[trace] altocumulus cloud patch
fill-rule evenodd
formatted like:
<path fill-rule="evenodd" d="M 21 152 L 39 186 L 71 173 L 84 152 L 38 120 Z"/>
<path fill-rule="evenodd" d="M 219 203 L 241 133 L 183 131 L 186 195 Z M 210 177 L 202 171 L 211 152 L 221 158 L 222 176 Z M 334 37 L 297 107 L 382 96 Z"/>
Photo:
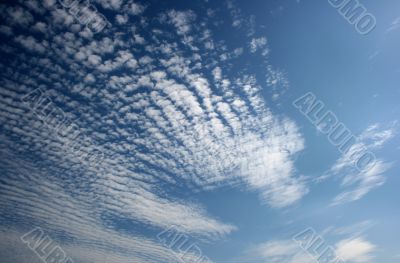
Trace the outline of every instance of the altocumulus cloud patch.
<path fill-rule="evenodd" d="M 295 124 L 287 118 L 274 116 L 262 97 L 262 88 L 256 77 L 250 73 L 232 75 L 229 63 L 244 52 L 240 47 L 228 47 L 216 38 L 211 30 L 213 19 L 199 15 L 195 10 L 160 9 L 153 19 L 146 16 L 147 5 L 136 2 L 99 1 L 97 12 L 106 14 L 111 24 L 95 35 L 55 1 L 23 1 L 1 6 L 4 24 L 1 31 L 6 40 L 0 49 L 4 57 L 2 65 L 3 78 L 1 91 L 2 153 L 1 168 L 6 175 L 0 189 L 3 206 L 2 212 L 15 223 L 15 231 L 27 232 L 30 225 L 40 225 L 55 239 L 72 258 L 96 260 L 106 253 L 108 262 L 168 260 L 173 254 L 150 237 L 115 229 L 111 218 L 124 218 L 153 229 L 163 229 L 175 224 L 181 231 L 208 238 L 220 237 L 237 230 L 236 226 L 210 214 L 199 204 L 182 200 L 161 188 L 171 189 L 185 187 L 194 191 L 216 189 L 222 186 L 242 187 L 259 193 L 262 200 L 274 207 L 284 207 L 294 203 L 307 193 L 307 187 L 297 175 L 293 163 L 293 156 L 304 148 L 303 140 Z M 52 129 L 49 108 L 42 101 L 37 102 L 43 114 L 41 118 L 23 100 L 24 96 L 39 88 L 54 107 L 61 109 L 69 123 L 61 127 L 67 129 L 74 125 L 73 132 L 57 134 L 60 130 Z M 245 44 L 253 47 L 246 52 L 266 55 L 266 37 L 249 38 Z M 81 158 L 82 153 L 88 154 L 100 150 L 104 155 L 100 162 L 94 164 L 87 158 Z"/>

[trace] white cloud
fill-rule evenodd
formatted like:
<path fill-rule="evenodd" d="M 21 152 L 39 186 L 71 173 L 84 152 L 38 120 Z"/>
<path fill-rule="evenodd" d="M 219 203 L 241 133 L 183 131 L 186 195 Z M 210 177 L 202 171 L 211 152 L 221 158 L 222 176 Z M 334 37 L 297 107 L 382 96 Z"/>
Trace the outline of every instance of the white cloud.
<path fill-rule="evenodd" d="M 11 218 L 47 226 L 49 231 L 57 234 L 60 229 L 77 241 L 65 243 L 77 257 L 94 261 L 105 254 L 110 254 L 110 262 L 125 262 L 127 255 L 144 262 L 155 262 L 152 257 L 170 262 L 167 251 L 155 243 L 151 237 L 140 237 L 123 229 L 117 229 L 112 222 L 119 219 L 153 230 L 160 230 L 173 224 L 179 226 L 180 230 L 203 238 L 220 237 L 237 230 L 234 225 L 208 212 L 206 207 L 191 200 L 182 200 L 172 194 L 169 189 L 184 189 L 188 191 L 206 190 L 229 186 L 258 192 L 263 202 L 273 207 L 285 207 L 298 201 L 309 191 L 294 167 L 294 156 L 304 148 L 304 141 L 293 121 L 275 115 L 267 106 L 262 95 L 262 87 L 255 77 L 244 70 L 241 74 L 227 76 L 230 66 L 217 60 L 222 56 L 232 60 L 242 53 L 243 49 L 230 49 L 214 40 L 211 33 L 206 33 L 206 21 L 193 11 L 169 11 L 163 16 L 165 20 L 140 18 L 140 22 L 133 22 L 132 28 L 113 26 L 107 35 L 92 35 L 76 26 L 74 19 L 65 11 L 48 7 L 49 16 L 41 15 L 42 21 L 27 21 L 40 31 L 46 30 L 46 34 L 16 36 L 11 39 L 19 44 L 13 59 L 4 69 L 15 74 L 1 81 L 0 93 L 2 97 L 0 120 L 5 132 L 0 141 L 2 154 L 1 165 L 6 168 L 8 185 L 0 185 L 2 209 Z M 67 119 L 75 124 L 79 137 L 67 132 L 66 128 L 61 130 L 62 136 L 46 125 L 21 102 L 21 96 L 39 87 L 43 88 L 57 107 L 62 108 Z M 127 16 L 115 14 L 133 4 L 109 0 L 97 0 L 123 25 Z M 98 164 L 94 164 L 81 156 L 100 150 L 106 157 Z M 4 32 L 15 32 L 19 25 L 10 18 L 3 28 Z M 37 156 L 37 161 L 25 162 L 21 156 L 14 156 L 13 149 L 30 156 Z M 202 50 L 204 36 L 214 44 L 212 50 Z M 29 7 L 32 12 L 41 12 L 42 1 Z M 177 31 L 161 31 L 166 22 L 173 25 Z M 134 251 L 131 253 L 116 253 L 113 245 L 122 251 Z M 11 41 L 3 46 L 13 50 Z M 13 209 L 7 209 L 8 202 L 13 204 Z M 88 247 L 78 247 L 82 244 L 94 244 Z M 32 56 L 31 52 L 36 52 L 41 56 Z"/>
<path fill-rule="evenodd" d="M 91 83 L 95 82 L 95 79 L 93 75 L 92 74 L 88 74 L 85 78 L 84 81 L 87 82 Z"/>
<path fill-rule="evenodd" d="M 388 33 L 392 31 L 396 30 L 400 28 L 400 17 L 399 17 L 395 19 L 391 24 L 386 31 Z"/>
<path fill-rule="evenodd" d="M 355 201 L 360 199 L 369 192 L 373 189 L 380 186 L 384 184 L 385 180 L 384 174 L 392 165 L 385 163 L 381 161 L 377 161 L 375 165 L 370 169 L 364 172 L 349 173 L 345 177 L 343 181 L 344 186 L 355 186 L 353 189 L 345 191 L 340 194 L 334 199 L 333 204 L 337 205 L 338 204 Z"/>
<path fill-rule="evenodd" d="M 104 8 L 107 9 L 116 10 L 120 9 L 123 3 L 123 1 L 121 0 L 94 0 L 98 3 Z"/>
<path fill-rule="evenodd" d="M 122 15 L 118 14 L 115 18 L 116 22 L 121 25 L 123 25 L 127 23 L 129 19 L 127 15 Z"/>
<path fill-rule="evenodd" d="M 12 28 L 8 26 L 4 25 L 0 25 L 0 32 L 6 35 L 11 36 L 13 33 Z"/>
<path fill-rule="evenodd" d="M 299 249 L 298 245 L 295 242 L 291 241 L 272 241 L 274 242 L 270 242 L 262 244 L 256 247 L 255 250 L 258 254 L 262 255 L 263 258 L 267 259 L 271 259 L 271 261 L 281 261 L 284 257 L 285 259 L 288 255 L 292 255 L 296 253 Z"/>
<path fill-rule="evenodd" d="M 376 250 L 376 246 L 367 241 L 362 238 L 356 238 L 354 239 L 346 239 L 341 241 L 336 244 L 337 249 L 337 253 L 344 261 L 357 263 L 372 262 L 373 257 L 372 253 Z"/>
<path fill-rule="evenodd" d="M 42 54 L 46 51 L 46 46 L 49 45 L 45 42 L 40 43 L 35 39 L 31 36 L 19 36 L 15 38 L 15 41 L 21 45 L 28 50 Z"/>
<path fill-rule="evenodd" d="M 192 27 L 192 23 L 196 18 L 196 16 L 193 11 L 189 10 L 190 11 L 180 11 L 172 10 L 167 13 L 167 14 L 170 21 L 177 29 L 178 34 L 183 35 L 189 33 Z"/>
<path fill-rule="evenodd" d="M 130 4 L 129 5 L 129 13 L 133 15 L 138 15 L 144 12 L 146 8 L 142 5 L 138 3 L 132 3 Z"/>
<path fill-rule="evenodd" d="M 384 184 L 385 180 L 384 173 L 390 169 L 391 165 L 383 160 L 377 159 L 365 169 L 361 171 L 356 168 L 354 158 L 359 152 L 372 151 L 379 149 L 389 140 L 394 136 L 395 130 L 394 126 L 388 129 L 381 129 L 379 125 L 372 125 L 359 135 L 358 142 L 357 142 L 349 148 L 349 150 L 338 159 L 332 167 L 330 171 L 331 176 L 340 174 L 343 177 L 342 182 L 342 187 L 346 189 L 335 198 L 332 204 L 335 205 L 355 201 L 360 199 L 373 189 Z"/>
<path fill-rule="evenodd" d="M 100 56 L 94 55 L 89 55 L 88 59 L 89 63 L 95 66 L 100 64 L 102 59 L 101 58 Z"/>
<path fill-rule="evenodd" d="M 289 239 L 285 240 L 272 240 L 251 246 L 236 262 L 260 262 L 283 263 L 287 262 L 294 263 L 313 263 L 319 260 L 325 262 L 337 262 L 360 263 L 373 262 L 374 254 L 377 250 L 376 246 L 364 238 L 359 236 L 365 229 L 369 223 L 365 221 L 354 225 L 340 228 L 331 227 L 323 232 L 323 237 L 314 233 L 307 242 L 310 247 L 303 249 L 301 245 L 293 240 Z M 330 234 L 337 235 L 345 235 L 347 237 L 338 241 L 333 247 L 329 243 L 329 239 L 326 239 Z M 361 223 L 363 229 L 360 233 L 358 228 Z M 317 250 L 314 241 L 318 246 Z M 326 252 L 331 250 L 331 254 Z"/>
<path fill-rule="evenodd" d="M 42 33 L 46 33 L 47 29 L 47 27 L 45 23 L 41 22 L 38 22 L 32 27 L 36 30 Z"/>
<path fill-rule="evenodd" d="M 253 246 L 245 252 L 243 256 L 237 262 L 260 262 L 283 263 L 287 262 L 292 263 L 314 263 L 315 259 L 304 251 L 292 240 L 277 240 L 273 241 L 270 241 Z"/>
<path fill-rule="evenodd" d="M 33 23 L 34 19 L 31 13 L 25 9 L 20 7 L 21 6 L 15 6 L 13 7 L 7 7 L 5 11 L 6 13 L 7 11 L 7 18 L 12 24 L 21 26 L 25 27 Z"/>
<path fill-rule="evenodd" d="M 250 43 L 250 51 L 253 53 L 257 52 L 257 50 L 261 49 L 266 47 L 267 43 L 267 41 L 266 37 L 262 37 L 258 38 L 253 38 Z"/>

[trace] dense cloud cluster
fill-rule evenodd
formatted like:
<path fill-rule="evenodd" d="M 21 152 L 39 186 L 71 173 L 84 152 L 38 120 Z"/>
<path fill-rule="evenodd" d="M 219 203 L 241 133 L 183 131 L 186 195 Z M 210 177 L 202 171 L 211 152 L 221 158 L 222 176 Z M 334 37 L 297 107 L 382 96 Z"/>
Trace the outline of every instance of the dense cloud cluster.
<path fill-rule="evenodd" d="M 265 203 L 272 207 L 285 207 L 299 201 L 308 191 L 308 187 L 294 167 L 294 158 L 304 147 L 304 141 L 295 123 L 289 119 L 273 113 L 263 97 L 263 88 L 269 87 L 274 101 L 289 87 L 284 72 L 275 69 L 268 59 L 269 50 L 267 38 L 255 36 L 253 18 L 246 21 L 231 1 L 226 9 L 232 17 L 231 27 L 244 31 L 246 42 L 241 46 L 232 46 L 219 39 L 213 31 L 221 23 L 210 8 L 202 7 L 210 16 L 202 16 L 194 10 L 164 10 L 148 15 L 149 6 L 132 1 L 110 0 L 95 0 L 99 12 L 104 12 L 111 24 L 95 35 L 77 21 L 55 0 L 35 1 L 20 1 L 10 5 L 0 4 L 1 21 L 0 32 L 3 41 L 0 47 L 3 62 L 0 66 L 2 76 L 0 92 L 0 169 L 5 174 L 0 180 L 0 212 L 5 217 L 4 225 L 15 222 L 12 231 L 1 228 L 2 234 L 13 240 L 33 225 L 41 226 L 52 235 L 77 262 L 174 262 L 173 253 L 155 241 L 155 235 L 145 236 L 115 227 L 115 219 L 143 225 L 156 233 L 175 224 L 182 232 L 205 238 L 218 238 L 238 229 L 235 225 L 210 215 L 205 208 L 193 201 L 181 200 L 171 189 L 189 189 L 194 192 L 229 186 L 257 192 Z M 30 103 L 24 103 L 24 97 L 38 89 L 43 91 L 54 107 L 61 110 L 69 125 L 60 130 L 51 126 L 54 121 L 39 116 Z M 264 81 L 244 69 L 234 73 L 232 63 L 244 54 L 263 58 Z M 100 162 L 93 163 L 90 158 L 82 158 L 82 154 L 89 154 L 99 150 L 104 156 Z"/>
<path fill-rule="evenodd" d="M 127 219 L 161 230 L 175 224 L 184 232 L 207 237 L 221 236 L 234 231 L 237 227 L 213 218 L 198 204 L 181 201 L 166 190 L 184 187 L 195 191 L 212 189 L 223 185 L 244 186 L 260 192 L 263 200 L 275 207 L 287 206 L 297 201 L 308 191 L 296 174 L 291 157 L 303 148 L 303 141 L 294 123 L 288 119 L 275 117 L 265 104 L 257 78 L 251 74 L 229 75 L 229 63 L 243 53 L 243 48 L 236 47 L 231 50 L 221 41 L 213 39 L 212 21 L 200 17 L 192 10 L 162 10 L 154 20 L 139 15 L 146 11 L 146 6 L 135 2 L 99 1 L 99 11 L 112 12 L 115 19 L 103 32 L 95 35 L 77 21 L 56 1 L 21 1 L 11 6 L 1 5 L 3 20 L 0 32 L 6 40 L 0 48 L 6 62 L 2 64 L 1 113 L 2 132 L 1 145 L 1 167 L 7 175 L 0 188 L 2 212 L 12 219 L 24 221 L 26 227 L 32 224 L 44 226 L 55 235 L 61 235 L 61 230 L 75 242 L 65 242 L 66 247 L 84 243 L 93 248 L 92 256 L 97 257 L 116 246 L 125 252 L 117 253 L 108 262 L 119 262 L 121 255 L 139 258 L 137 262 L 155 262 L 150 259 L 156 256 L 160 260 L 171 255 L 164 248 L 152 241 L 152 237 L 141 237 L 113 229 L 113 219 Z M 46 111 L 45 104 L 38 98 L 32 103 L 24 103 L 24 97 L 38 89 L 42 90 L 54 108 L 61 109 L 68 124 L 61 127 L 51 127 L 53 115 L 39 116 L 38 111 Z M 267 56 L 266 38 L 248 38 L 249 52 Z M 100 150 L 105 156 L 98 164 L 81 155 Z"/>

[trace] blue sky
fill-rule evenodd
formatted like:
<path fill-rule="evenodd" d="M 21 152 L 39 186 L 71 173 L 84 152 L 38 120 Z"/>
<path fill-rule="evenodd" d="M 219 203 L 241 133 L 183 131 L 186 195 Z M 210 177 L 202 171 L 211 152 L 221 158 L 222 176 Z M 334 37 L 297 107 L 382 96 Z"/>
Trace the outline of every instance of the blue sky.
<path fill-rule="evenodd" d="M 92 0 L 90 4 L 107 25 L 95 32 L 85 19 L 74 16 L 69 1 L 44 0 L 4 1 L 0 4 L 1 74 L 0 99 L 0 262 L 50 262 L 51 252 L 58 246 L 65 255 L 58 262 L 68 263 L 105 262 L 133 262 L 300 263 L 323 262 L 317 252 L 310 253 L 292 238 L 308 228 L 323 240 L 323 247 L 335 250 L 336 262 L 376 262 L 395 263 L 400 261 L 399 164 L 400 140 L 399 136 L 400 96 L 400 3 L 394 0 L 351 2 L 361 4 L 377 20 L 372 32 L 363 35 L 328 1 L 285 0 L 263 1 L 170 1 Z M 346 153 L 342 153 L 292 102 L 311 91 L 358 140 Z M 347 157 L 360 148 L 375 154 L 375 162 L 365 170 L 359 171 Z M 20 237 L 36 228 L 50 239 L 46 257 L 37 252 L 42 238 L 26 242 Z M 172 245 L 176 234 L 188 238 L 182 247 Z M 85 4 L 76 6 L 81 12 Z"/>

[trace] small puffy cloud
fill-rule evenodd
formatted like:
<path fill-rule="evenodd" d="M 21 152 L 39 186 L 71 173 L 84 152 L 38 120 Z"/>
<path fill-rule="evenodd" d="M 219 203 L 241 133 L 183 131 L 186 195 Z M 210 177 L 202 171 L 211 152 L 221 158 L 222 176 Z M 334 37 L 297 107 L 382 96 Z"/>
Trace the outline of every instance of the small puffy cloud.
<path fill-rule="evenodd" d="M 128 12 L 132 15 L 138 15 L 142 14 L 145 10 L 146 8 L 145 6 L 140 4 L 141 3 L 137 3 L 133 2 L 134 3 L 129 4 L 128 8 Z"/>
<path fill-rule="evenodd" d="M 100 56 L 96 55 L 89 55 L 88 59 L 89 63 L 95 66 L 100 64 L 102 60 Z"/>
<path fill-rule="evenodd" d="M 13 33 L 12 28 L 8 26 L 4 25 L 0 25 L 0 33 L 4 34 L 8 36 L 11 36 Z"/>
<path fill-rule="evenodd" d="M 28 50 L 33 51 L 31 52 L 36 52 L 41 54 L 45 52 L 46 50 L 47 43 L 44 42 L 40 43 L 33 37 L 31 36 L 19 36 L 15 38 L 15 41 L 21 45 Z"/>
<path fill-rule="evenodd" d="M 221 74 L 221 69 L 220 67 L 216 67 L 213 71 L 213 73 L 212 71 L 215 80 L 217 81 L 221 80 L 222 72 Z"/>
<path fill-rule="evenodd" d="M 94 0 L 98 3 L 104 8 L 107 9 L 116 10 L 120 9 L 123 2 L 122 0 Z"/>
<path fill-rule="evenodd" d="M 172 10 L 167 13 L 170 23 L 174 25 L 177 29 L 178 30 L 178 34 L 183 35 L 187 33 L 191 30 L 192 25 L 190 24 L 196 19 L 196 15 L 191 10 L 187 11 L 180 11 Z"/>
<path fill-rule="evenodd" d="M 243 48 L 236 48 L 234 51 L 234 55 L 237 56 L 239 56 L 243 54 Z"/>
<path fill-rule="evenodd" d="M 7 19 L 13 24 L 26 27 L 27 26 L 33 23 L 34 19 L 31 13 L 25 9 L 19 6 L 15 6 L 17 7 L 8 7 L 6 10 L 8 14 Z"/>
<path fill-rule="evenodd" d="M 253 38 L 250 43 L 250 51 L 253 53 L 258 52 L 256 51 L 265 47 L 267 43 L 267 39 L 265 37 L 262 37 L 258 38 Z"/>
<path fill-rule="evenodd" d="M 115 18 L 116 22 L 120 25 L 123 25 L 127 23 L 129 19 L 127 15 L 123 15 L 118 14 L 118 16 L 117 14 Z"/>
<path fill-rule="evenodd" d="M 34 30 L 38 31 L 42 33 L 45 33 L 47 29 L 47 25 L 45 23 L 41 22 L 38 22 L 33 26 Z"/>
<path fill-rule="evenodd" d="M 87 77 L 84 78 L 84 82 L 89 83 L 93 83 L 95 82 L 95 78 L 94 78 L 93 74 L 89 74 L 85 76 Z"/>

